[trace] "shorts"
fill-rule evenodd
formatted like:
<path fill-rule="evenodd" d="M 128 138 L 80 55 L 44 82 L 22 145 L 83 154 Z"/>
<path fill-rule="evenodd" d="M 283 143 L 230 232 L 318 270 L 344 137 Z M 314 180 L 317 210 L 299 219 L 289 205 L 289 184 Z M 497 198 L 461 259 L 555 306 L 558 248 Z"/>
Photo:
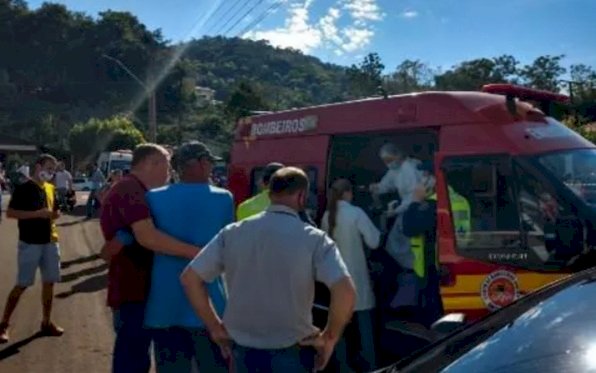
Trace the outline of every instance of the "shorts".
<path fill-rule="evenodd" d="M 37 270 L 39 267 L 43 283 L 56 283 L 60 281 L 60 251 L 58 243 L 38 244 L 30 244 L 19 241 L 18 248 L 18 266 L 17 285 L 21 287 L 28 287 L 34 284 Z"/>

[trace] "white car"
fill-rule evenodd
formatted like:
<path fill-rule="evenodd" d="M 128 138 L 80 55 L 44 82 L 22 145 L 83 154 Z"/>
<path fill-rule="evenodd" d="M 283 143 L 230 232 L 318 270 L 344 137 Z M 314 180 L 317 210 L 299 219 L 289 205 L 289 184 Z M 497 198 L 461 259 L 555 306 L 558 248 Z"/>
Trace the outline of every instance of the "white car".
<path fill-rule="evenodd" d="M 73 178 L 73 189 L 76 191 L 90 191 L 91 189 L 92 183 L 86 178 Z"/>

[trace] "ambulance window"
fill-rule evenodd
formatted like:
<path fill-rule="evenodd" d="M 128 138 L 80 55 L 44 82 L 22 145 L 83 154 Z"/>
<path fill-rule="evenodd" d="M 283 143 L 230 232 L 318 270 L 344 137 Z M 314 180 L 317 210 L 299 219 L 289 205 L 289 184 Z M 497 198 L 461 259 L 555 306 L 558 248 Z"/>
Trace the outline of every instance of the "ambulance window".
<path fill-rule="evenodd" d="M 521 166 L 516 165 L 515 169 L 519 183 L 519 194 L 521 218 L 523 231 L 526 236 L 528 252 L 541 263 L 560 264 L 564 265 L 579 255 L 583 249 L 583 226 L 566 203 L 562 200 L 542 182 L 529 172 L 525 171 Z"/>
<path fill-rule="evenodd" d="M 511 250 L 521 248 L 521 237 L 519 219 L 514 191 L 514 179 L 511 174 L 510 165 L 510 158 L 503 156 L 485 156 L 481 157 L 450 158 L 443 165 L 450 193 L 450 204 L 452 217 L 456 232 L 457 246 L 460 254 L 480 259 L 487 259 Z"/>

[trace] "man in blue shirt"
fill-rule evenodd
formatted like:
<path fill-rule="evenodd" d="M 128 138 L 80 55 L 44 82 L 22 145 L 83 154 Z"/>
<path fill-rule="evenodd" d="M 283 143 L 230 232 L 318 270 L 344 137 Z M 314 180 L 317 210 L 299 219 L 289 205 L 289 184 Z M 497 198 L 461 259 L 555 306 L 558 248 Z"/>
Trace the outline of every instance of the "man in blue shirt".
<path fill-rule="evenodd" d="M 154 258 L 150 291 L 146 308 L 145 325 L 153 330 L 153 339 L 158 373 L 173 372 L 190 372 L 193 359 L 201 372 L 227 372 L 228 368 L 217 345 L 210 341 L 203 322 L 195 314 L 182 288 L 179 277 L 190 261 L 183 258 L 157 253 Z M 147 192 L 147 198 L 156 227 L 166 233 L 185 242 L 201 247 L 205 246 L 222 228 L 233 222 L 234 214 L 233 198 L 230 192 L 210 185 L 209 180 L 213 167 L 213 162 L 218 160 L 202 142 L 194 141 L 183 144 L 174 154 L 173 164 L 180 172 L 180 182 Z M 218 277 L 207 286 L 216 311 L 221 315 L 225 306 L 225 291 L 222 279 Z M 127 232 L 120 231 L 116 240 L 125 243 L 132 238 Z"/>

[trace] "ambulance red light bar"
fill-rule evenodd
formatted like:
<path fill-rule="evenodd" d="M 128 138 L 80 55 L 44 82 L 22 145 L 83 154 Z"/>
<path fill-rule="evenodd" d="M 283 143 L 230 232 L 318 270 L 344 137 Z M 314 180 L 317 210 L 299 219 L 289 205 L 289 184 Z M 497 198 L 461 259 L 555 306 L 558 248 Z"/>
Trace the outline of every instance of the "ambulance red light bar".
<path fill-rule="evenodd" d="M 552 102 L 569 103 L 570 99 L 569 96 L 555 93 L 549 91 L 533 89 L 509 84 L 490 84 L 482 86 L 482 92 L 503 95 L 510 97 L 515 97 L 524 100 L 528 100 L 545 102 Z"/>

